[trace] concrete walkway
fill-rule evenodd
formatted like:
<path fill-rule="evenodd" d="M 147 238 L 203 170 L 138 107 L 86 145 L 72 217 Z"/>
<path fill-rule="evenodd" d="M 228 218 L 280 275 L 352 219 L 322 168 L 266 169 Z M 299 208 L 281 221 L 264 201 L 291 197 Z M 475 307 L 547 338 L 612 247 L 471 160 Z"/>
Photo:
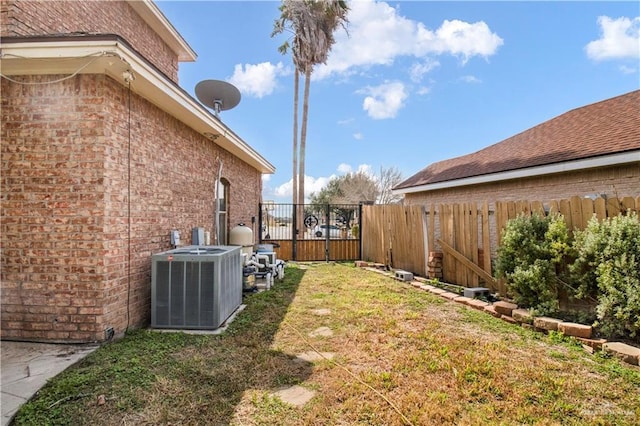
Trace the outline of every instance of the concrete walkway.
<path fill-rule="evenodd" d="M 0 366 L 1 374 L 0 388 L 1 392 L 1 426 L 8 425 L 20 406 L 29 400 L 47 381 L 77 362 L 98 348 L 98 345 L 71 345 L 0 341 L 1 362 Z"/>

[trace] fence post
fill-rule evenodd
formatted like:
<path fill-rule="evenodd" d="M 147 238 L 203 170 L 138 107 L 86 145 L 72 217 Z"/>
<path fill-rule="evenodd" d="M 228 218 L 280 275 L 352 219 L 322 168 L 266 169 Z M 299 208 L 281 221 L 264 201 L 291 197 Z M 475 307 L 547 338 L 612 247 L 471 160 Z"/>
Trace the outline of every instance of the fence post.
<path fill-rule="evenodd" d="M 358 248 L 358 259 L 362 261 L 362 240 L 363 230 L 362 225 L 363 223 L 362 220 L 363 204 L 364 203 L 360 202 L 358 208 L 358 237 L 359 241 Z"/>
<path fill-rule="evenodd" d="M 292 256 L 293 260 L 297 260 L 297 231 L 298 227 L 297 214 L 298 204 L 293 204 L 292 219 L 292 225 L 291 229 L 292 235 Z"/>
<path fill-rule="evenodd" d="M 327 227 L 326 229 L 325 236 L 325 261 L 329 263 L 330 255 L 330 205 L 326 203 L 325 208 L 325 223 Z"/>
<path fill-rule="evenodd" d="M 258 213 L 259 211 L 258 218 L 258 236 L 257 243 L 260 244 L 262 243 L 262 221 L 263 211 L 262 213 L 263 208 L 263 204 L 259 202 L 259 208 Z"/>

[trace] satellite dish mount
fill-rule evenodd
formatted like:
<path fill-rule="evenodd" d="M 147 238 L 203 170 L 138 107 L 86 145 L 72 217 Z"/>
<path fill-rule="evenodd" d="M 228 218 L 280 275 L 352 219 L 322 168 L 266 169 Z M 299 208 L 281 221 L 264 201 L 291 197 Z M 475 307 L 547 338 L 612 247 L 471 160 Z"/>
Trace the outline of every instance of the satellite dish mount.
<path fill-rule="evenodd" d="M 196 85 L 195 90 L 196 95 L 200 102 L 206 106 L 213 109 L 215 116 L 219 117 L 220 111 L 228 110 L 234 108 L 240 102 L 241 96 L 239 90 L 231 84 L 220 80 L 203 80 Z"/>

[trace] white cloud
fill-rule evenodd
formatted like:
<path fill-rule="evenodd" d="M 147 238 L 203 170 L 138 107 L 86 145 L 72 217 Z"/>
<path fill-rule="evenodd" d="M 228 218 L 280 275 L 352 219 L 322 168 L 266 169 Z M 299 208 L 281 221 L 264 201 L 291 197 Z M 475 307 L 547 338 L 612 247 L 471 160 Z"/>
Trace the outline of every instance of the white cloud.
<path fill-rule="evenodd" d="M 471 24 L 463 21 L 455 20 L 450 21 L 445 20 L 439 29 L 435 33 L 435 39 L 432 39 L 430 35 L 425 39 L 429 42 L 426 50 L 441 54 L 447 53 L 456 56 L 461 56 L 465 64 L 472 56 L 481 56 L 485 58 L 494 54 L 498 48 L 503 44 L 503 40 L 491 31 L 486 23 L 482 21 Z"/>
<path fill-rule="evenodd" d="M 305 201 L 309 201 L 310 194 L 319 192 L 321 189 L 327 185 L 331 178 L 335 177 L 335 174 L 328 177 L 322 177 L 316 178 L 309 176 L 305 174 Z M 290 180 L 283 184 L 275 188 L 272 193 L 275 197 L 282 198 L 287 198 L 291 199 L 292 195 L 293 182 L 291 178 Z"/>
<path fill-rule="evenodd" d="M 362 133 L 358 132 L 353 134 L 354 139 L 358 140 L 362 140 L 364 137 L 364 135 Z"/>
<path fill-rule="evenodd" d="M 369 176 L 374 176 L 373 167 L 368 164 L 361 164 L 356 167 L 355 173 L 363 173 Z M 337 170 L 340 174 L 345 175 L 345 174 L 354 173 L 354 169 L 350 164 L 342 163 L 338 166 Z"/>
<path fill-rule="evenodd" d="M 351 173 L 353 169 L 352 168 L 350 165 L 343 163 L 342 163 L 338 165 L 337 170 L 339 173 L 344 174 Z"/>
<path fill-rule="evenodd" d="M 256 65 L 248 64 L 237 64 L 234 69 L 234 72 L 229 82 L 237 87 L 244 94 L 260 98 L 273 92 L 277 84 L 276 78 L 281 75 L 285 75 L 289 74 L 281 62 L 275 65 L 268 62 L 264 62 Z"/>
<path fill-rule="evenodd" d="M 640 16 L 632 19 L 625 17 L 615 19 L 605 16 L 600 16 L 597 21 L 601 31 L 601 38 L 597 40 L 589 42 L 585 48 L 587 55 L 590 59 L 598 61 L 620 59 L 635 59 L 640 58 Z"/>
<path fill-rule="evenodd" d="M 630 67 L 623 65 L 619 67 L 620 72 L 624 74 L 634 74 L 638 72 L 638 69 L 636 68 Z"/>
<path fill-rule="evenodd" d="M 358 173 L 362 173 L 367 175 L 371 177 L 375 177 L 375 174 L 371 165 L 367 164 L 362 164 L 358 166 L 357 171 Z"/>
<path fill-rule="evenodd" d="M 461 76 L 460 80 L 467 83 L 481 83 L 482 81 L 476 77 L 472 75 Z"/>
<path fill-rule="evenodd" d="M 292 179 L 275 188 L 267 187 L 263 188 L 263 199 L 280 199 L 276 202 L 290 203 L 292 198 Z M 327 177 L 312 177 L 305 174 L 305 202 L 309 201 L 311 193 L 317 193 L 327 186 L 330 180 L 337 177 L 339 175 L 333 174 Z M 375 179 L 376 177 L 372 166 L 368 164 L 359 164 L 356 169 L 356 173 L 364 173 Z M 340 176 L 350 173 L 354 173 L 354 169 L 351 165 L 344 163 L 340 163 L 336 169 Z"/>
<path fill-rule="evenodd" d="M 355 72 L 355 68 L 366 68 L 377 65 L 391 65 L 397 57 L 408 56 L 424 59 L 436 55 L 448 54 L 461 57 L 463 63 L 475 56 L 487 57 L 493 55 L 503 43 L 502 39 L 490 30 L 485 22 L 469 23 L 457 20 L 450 21 L 445 20 L 436 31 L 429 30 L 423 23 L 408 19 L 400 15 L 397 9 L 384 2 L 376 2 L 369 0 L 359 0 L 350 3 L 348 34 L 344 31 L 336 31 L 336 41 L 330 53 L 327 64 L 318 66 L 314 72 L 314 78 L 319 79 L 327 77 L 332 74 L 349 74 Z"/>
<path fill-rule="evenodd" d="M 415 64 L 410 68 L 409 72 L 411 80 L 415 82 L 420 82 L 425 74 L 440 66 L 440 62 L 431 58 L 427 58 L 424 62 Z"/>
<path fill-rule="evenodd" d="M 399 82 L 389 82 L 378 86 L 365 88 L 361 92 L 367 94 L 363 102 L 363 108 L 372 119 L 383 119 L 394 118 L 400 109 L 404 106 L 404 102 L 408 96 L 403 83 Z"/>
<path fill-rule="evenodd" d="M 422 86 L 417 90 L 417 94 L 420 95 L 426 95 L 430 93 L 431 92 L 431 88 L 424 86 Z"/>
<path fill-rule="evenodd" d="M 262 182 L 269 182 L 271 178 L 272 175 L 270 174 L 262 174 Z"/>

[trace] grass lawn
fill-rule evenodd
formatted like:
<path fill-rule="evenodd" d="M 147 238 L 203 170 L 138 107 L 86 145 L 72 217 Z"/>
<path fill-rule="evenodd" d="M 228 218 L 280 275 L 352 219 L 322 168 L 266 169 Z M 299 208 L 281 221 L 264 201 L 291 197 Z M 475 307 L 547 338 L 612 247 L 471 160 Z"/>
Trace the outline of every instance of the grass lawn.
<path fill-rule="evenodd" d="M 640 423 L 640 369 L 599 354 L 588 355 L 575 343 L 556 334 L 544 335 L 505 322 L 484 313 L 438 297 L 388 277 L 347 264 L 289 265 L 284 281 L 269 291 L 245 297 L 246 308 L 222 335 L 209 336 L 139 330 L 114 343 L 107 344 L 48 383 L 29 403 L 22 407 L 14 421 L 19 425 L 318 425 L 522 425 L 636 425 Z M 302 407 L 291 406 L 272 395 L 273 390 L 297 384 L 317 394 Z M 313 351 L 334 355 L 311 362 L 299 360 L 296 355 Z M 328 327 L 332 336 L 309 336 L 320 327 Z"/>

